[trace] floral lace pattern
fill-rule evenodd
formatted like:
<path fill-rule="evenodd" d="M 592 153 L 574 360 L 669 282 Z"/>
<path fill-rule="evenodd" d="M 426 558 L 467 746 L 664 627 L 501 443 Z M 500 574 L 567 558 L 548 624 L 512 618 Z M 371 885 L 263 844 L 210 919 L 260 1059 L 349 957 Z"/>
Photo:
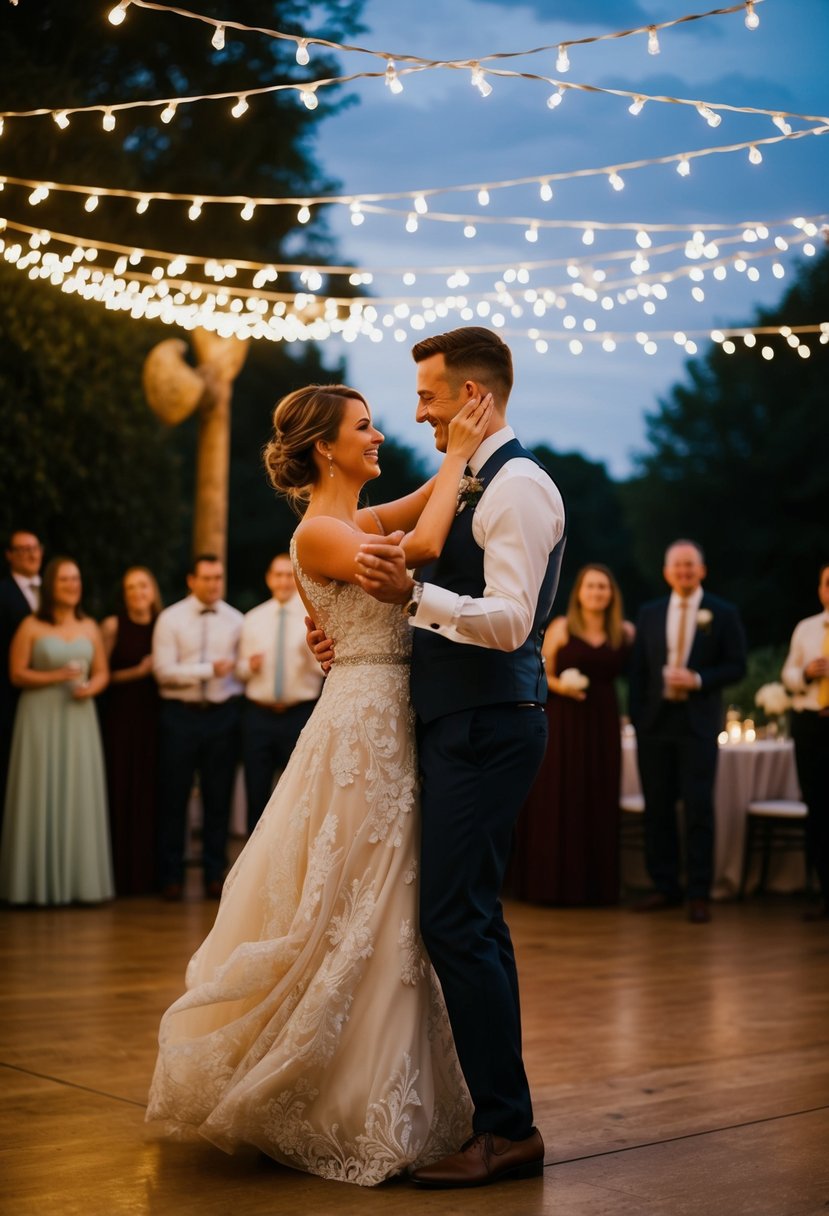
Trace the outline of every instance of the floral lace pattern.
<path fill-rule="evenodd" d="M 337 658 L 367 660 L 333 665 L 320 699 L 271 800 L 227 880 L 214 927 L 187 967 L 186 992 L 164 1015 L 147 1117 L 175 1136 L 202 1136 L 230 1152 L 241 1143 L 253 1144 L 283 1163 L 326 1177 L 368 1186 L 457 1148 L 470 1132 L 471 1108 L 439 988 L 417 932 L 417 790 L 413 727 L 406 662 L 372 663 L 369 656 L 391 655 L 405 661 L 410 645 L 409 628 L 399 608 L 374 601 L 354 585 L 317 585 L 299 568 L 292 545 L 296 575 L 319 623 L 335 641 Z"/>

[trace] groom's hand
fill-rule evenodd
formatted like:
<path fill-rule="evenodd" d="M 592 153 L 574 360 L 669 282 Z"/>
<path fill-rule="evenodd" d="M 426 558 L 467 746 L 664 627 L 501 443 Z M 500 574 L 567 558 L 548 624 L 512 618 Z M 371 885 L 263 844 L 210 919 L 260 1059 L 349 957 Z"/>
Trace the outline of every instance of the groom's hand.
<path fill-rule="evenodd" d="M 413 581 L 406 568 L 405 554 L 399 543 L 405 533 L 398 531 L 378 540 L 362 544 L 356 556 L 356 582 L 370 595 L 383 602 L 405 604 L 411 597 Z"/>
<path fill-rule="evenodd" d="M 306 644 L 321 667 L 324 674 L 328 674 L 334 659 L 334 645 L 332 640 L 328 638 L 323 630 L 318 628 L 315 623 L 310 617 L 305 616 L 306 632 Z"/>

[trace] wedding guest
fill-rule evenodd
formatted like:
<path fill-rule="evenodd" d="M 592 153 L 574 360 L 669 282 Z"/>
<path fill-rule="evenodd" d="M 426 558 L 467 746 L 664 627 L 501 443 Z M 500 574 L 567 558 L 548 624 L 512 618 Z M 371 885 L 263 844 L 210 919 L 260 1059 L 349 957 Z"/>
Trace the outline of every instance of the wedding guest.
<path fill-rule="evenodd" d="M 10 681 L 8 661 L 10 644 L 18 626 L 27 615 L 36 611 L 39 605 L 40 575 L 43 549 L 37 535 L 25 530 L 15 530 L 10 534 L 5 553 L 9 569 L 7 575 L 0 580 L 0 827 L 2 819 L 12 733 L 19 692 Z"/>
<path fill-rule="evenodd" d="M 817 920 L 829 917 L 829 562 L 819 570 L 818 597 L 823 609 L 820 613 L 800 621 L 795 628 L 782 672 L 783 682 L 792 694 L 792 730 L 799 784 L 808 809 L 806 823 L 806 858 L 818 876 L 821 903 L 804 913 L 804 919 Z"/>
<path fill-rule="evenodd" d="M 320 668 L 306 644 L 305 608 L 298 594 L 289 553 L 282 553 L 273 558 L 264 577 L 272 598 L 247 612 L 242 623 L 237 674 L 246 684 L 242 724 L 242 740 L 249 833 L 253 831 L 270 797 L 276 770 L 284 768 L 320 694 L 322 683 Z"/>
<path fill-rule="evenodd" d="M 44 572 L 39 610 L 23 620 L 14 637 L 10 653 L 10 677 L 21 691 L 13 735 L 0 859 L 0 898 L 16 904 L 61 905 L 74 901 L 92 903 L 112 898 L 113 892 L 103 755 L 94 698 L 108 683 L 108 669 L 100 630 L 81 608 L 81 573 L 71 557 L 55 557 Z"/>
<path fill-rule="evenodd" d="M 157 581 L 148 567 L 136 566 L 126 570 L 121 583 L 122 606 L 117 614 L 104 619 L 101 627 L 111 675 L 104 721 L 104 737 L 116 892 L 120 895 L 145 894 L 154 888 L 158 781 L 159 694 L 152 672 L 152 637 L 156 619 L 162 607 Z"/>
<path fill-rule="evenodd" d="M 554 618 L 547 628 L 542 648 L 549 692 L 546 707 L 549 728 L 548 743 L 542 767 L 518 821 L 509 888 L 515 896 L 532 901 L 564 905 L 610 905 L 618 902 L 620 890 L 619 857 L 619 795 L 621 764 L 620 722 L 615 683 L 627 660 L 633 639 L 633 626 L 623 619 L 622 595 L 609 568 L 592 562 L 578 572 L 565 616 Z"/>
<path fill-rule="evenodd" d="M 638 764 L 645 803 L 644 824 L 647 868 L 655 890 L 633 906 L 635 911 L 648 912 L 680 905 L 683 899 L 677 820 L 677 802 L 681 799 L 684 807 L 686 879 L 689 921 L 700 924 L 709 922 L 714 842 L 713 792 L 718 756 L 717 738 L 721 725 L 721 689 L 742 679 L 747 662 L 744 631 L 736 607 L 702 589 L 706 568 L 702 549 L 692 540 L 676 540 L 666 551 L 662 574 L 671 589 L 671 596 L 644 605 L 639 614 L 630 666 L 630 715 L 637 734 Z"/>
<path fill-rule="evenodd" d="M 231 798 L 238 755 L 239 705 L 242 687 L 235 674 L 242 615 L 223 600 L 224 566 L 214 553 L 195 556 L 186 580 L 191 595 L 160 612 L 153 636 L 153 669 L 161 693 L 159 776 L 160 785 L 158 838 L 159 879 L 164 899 L 177 902 L 183 896 L 186 814 L 194 776 L 198 773 L 203 807 L 203 861 L 205 893 L 209 899 L 220 899 L 227 861 L 226 852 Z"/>

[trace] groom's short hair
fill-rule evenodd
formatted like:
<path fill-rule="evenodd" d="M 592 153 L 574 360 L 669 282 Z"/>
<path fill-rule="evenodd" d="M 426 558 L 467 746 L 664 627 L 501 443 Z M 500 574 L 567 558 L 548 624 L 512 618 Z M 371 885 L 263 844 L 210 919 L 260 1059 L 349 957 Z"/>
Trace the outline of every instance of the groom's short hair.
<path fill-rule="evenodd" d="M 414 362 L 419 363 L 436 354 L 443 354 L 447 372 L 458 378 L 479 380 L 490 388 L 501 389 L 507 398 L 513 386 L 513 368 L 510 348 L 495 332 L 482 327 L 462 327 L 446 333 L 427 338 L 417 343 L 412 349 Z"/>

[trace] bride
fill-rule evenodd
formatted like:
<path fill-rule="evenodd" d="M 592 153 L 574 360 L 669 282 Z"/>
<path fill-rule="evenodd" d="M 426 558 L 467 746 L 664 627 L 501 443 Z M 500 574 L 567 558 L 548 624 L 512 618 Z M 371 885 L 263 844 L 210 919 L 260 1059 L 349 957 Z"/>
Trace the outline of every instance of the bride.
<path fill-rule="evenodd" d="M 409 625 L 399 606 L 380 603 L 363 592 L 355 581 L 357 551 L 373 535 L 399 533 L 409 567 L 421 566 L 440 552 L 453 518 L 464 465 L 480 443 L 490 417 L 492 398 L 471 400 L 451 424 L 446 454 L 437 476 L 411 496 L 375 509 L 357 509 L 361 487 L 380 473 L 378 455 L 383 436 L 373 425 L 366 400 L 351 388 L 337 385 L 302 388 L 279 401 L 264 459 L 273 486 L 306 508 L 290 546 L 298 584 L 309 614 L 336 644 L 336 658 L 322 694 L 260 821 L 227 878 L 215 924 L 186 969 L 186 991 L 162 1018 L 147 1119 L 162 1122 L 171 1135 L 199 1134 L 227 1151 L 247 1142 L 290 1167 L 368 1187 L 454 1150 L 471 1131 L 471 1105 L 459 1067 L 443 1000 L 417 929 L 418 822 L 413 720 L 408 694 Z"/>

